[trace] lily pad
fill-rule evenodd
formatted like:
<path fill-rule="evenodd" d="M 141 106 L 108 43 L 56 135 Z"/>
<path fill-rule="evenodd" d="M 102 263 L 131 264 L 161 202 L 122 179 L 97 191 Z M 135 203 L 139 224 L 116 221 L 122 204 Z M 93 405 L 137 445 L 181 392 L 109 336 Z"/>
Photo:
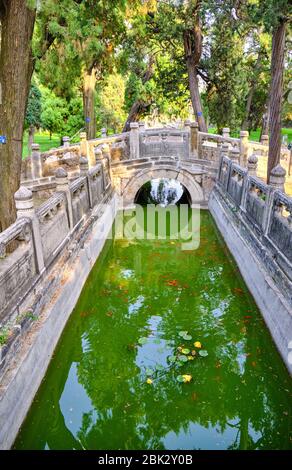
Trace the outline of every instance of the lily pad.
<path fill-rule="evenodd" d="M 181 350 L 182 354 L 187 355 L 190 353 L 190 350 L 186 348 L 184 348 Z"/>
<path fill-rule="evenodd" d="M 192 340 L 192 336 L 188 334 L 184 336 L 183 339 L 187 341 L 188 341 Z"/>
<path fill-rule="evenodd" d="M 148 338 L 144 337 L 142 337 L 138 339 L 138 343 L 141 345 L 143 345 L 147 343 L 148 342 Z"/>
<path fill-rule="evenodd" d="M 178 375 L 177 377 L 177 381 L 181 383 L 184 383 L 184 379 L 182 375 Z"/>
<path fill-rule="evenodd" d="M 176 362 L 177 358 L 176 356 L 169 356 L 168 359 L 169 362 L 172 363 Z"/>
<path fill-rule="evenodd" d="M 181 355 L 178 357 L 179 361 L 183 362 L 187 362 L 188 360 L 186 356 L 182 355 Z"/>
<path fill-rule="evenodd" d="M 199 353 L 200 356 L 204 357 L 208 356 L 208 352 L 205 350 L 200 350 Z"/>
<path fill-rule="evenodd" d="M 183 337 L 189 334 L 188 333 L 187 331 L 181 331 L 177 334 L 181 337 Z"/>

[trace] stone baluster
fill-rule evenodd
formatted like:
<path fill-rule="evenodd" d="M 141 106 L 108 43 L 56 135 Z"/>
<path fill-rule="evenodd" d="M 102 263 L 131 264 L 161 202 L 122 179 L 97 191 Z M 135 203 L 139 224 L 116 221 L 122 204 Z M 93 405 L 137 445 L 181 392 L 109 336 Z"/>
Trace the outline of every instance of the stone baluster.
<path fill-rule="evenodd" d="M 269 144 L 269 136 L 264 134 L 261 137 L 261 142 L 260 140 L 261 144 L 262 144 L 266 146 L 270 145 Z"/>
<path fill-rule="evenodd" d="M 87 176 L 89 167 L 88 160 L 87 158 L 83 157 L 81 157 L 79 161 L 80 169 L 80 176 Z"/>
<path fill-rule="evenodd" d="M 281 190 L 281 191 L 285 192 L 285 190 L 286 170 L 279 164 L 271 170 L 270 179 L 269 184 L 272 188 Z"/>
<path fill-rule="evenodd" d="M 131 123 L 130 124 L 130 158 L 134 160 L 139 159 L 140 153 L 139 134 L 139 125 L 137 122 L 133 122 Z"/>
<path fill-rule="evenodd" d="M 199 127 L 198 122 L 191 122 L 190 127 L 190 157 L 197 158 L 199 158 Z"/>
<path fill-rule="evenodd" d="M 110 160 L 111 161 L 110 149 L 109 145 L 105 144 L 102 146 L 103 166 L 103 172 L 104 184 L 104 188 L 105 190 L 112 179 L 111 178 Z"/>
<path fill-rule="evenodd" d="M 83 157 L 87 159 L 90 168 L 94 166 L 95 166 L 95 155 L 92 146 L 89 146 L 89 143 L 87 139 L 87 135 L 86 132 L 81 132 L 80 135 L 80 151 L 81 157 Z"/>
<path fill-rule="evenodd" d="M 101 137 L 103 138 L 107 137 L 107 129 L 106 128 L 102 128 L 101 131 Z"/>
<path fill-rule="evenodd" d="M 186 131 L 190 131 L 191 129 L 190 130 L 191 126 L 191 122 L 188 118 L 187 120 L 185 120 L 184 124 L 184 128 Z"/>
<path fill-rule="evenodd" d="M 231 160 L 232 160 L 233 163 L 238 164 L 239 164 L 240 158 L 240 153 L 238 148 L 237 147 L 233 147 L 230 151 L 229 155 Z"/>
<path fill-rule="evenodd" d="M 258 158 L 259 157 L 255 154 L 251 154 L 248 158 L 247 167 L 248 170 L 248 174 L 252 176 L 257 176 Z"/>
<path fill-rule="evenodd" d="M 222 129 L 222 137 L 225 138 L 230 138 L 230 128 L 226 127 Z"/>
<path fill-rule="evenodd" d="M 55 174 L 56 182 L 56 191 L 65 193 L 65 194 L 67 201 L 67 202 L 69 225 L 70 230 L 72 230 L 74 225 L 73 220 L 72 199 L 71 192 L 69 186 L 69 182 L 68 175 L 67 171 L 63 168 L 58 168 Z"/>
<path fill-rule="evenodd" d="M 95 148 L 94 150 L 95 158 L 95 162 L 96 164 L 100 163 L 100 162 L 102 158 L 102 152 L 100 148 Z"/>
<path fill-rule="evenodd" d="M 43 252 L 39 221 L 35 211 L 32 192 L 25 187 L 20 187 L 18 191 L 14 195 L 17 214 L 18 219 L 23 217 L 28 218 L 31 220 L 33 239 L 34 249 L 37 267 L 38 272 L 41 273 L 45 268 Z"/>
<path fill-rule="evenodd" d="M 69 147 L 70 145 L 70 137 L 66 136 L 64 136 L 62 140 L 63 140 L 63 146 L 65 147 Z"/>
<path fill-rule="evenodd" d="M 32 179 L 35 179 L 42 178 L 43 174 L 43 163 L 40 151 L 40 147 L 38 143 L 33 143 L 32 146 L 32 154 L 31 158 L 32 168 Z"/>
<path fill-rule="evenodd" d="M 249 145 L 249 132 L 247 131 L 240 131 L 240 164 L 245 167 L 247 166 L 248 151 Z"/>
<path fill-rule="evenodd" d="M 229 144 L 227 142 L 223 142 L 222 146 L 221 147 L 221 157 L 229 157 Z"/>

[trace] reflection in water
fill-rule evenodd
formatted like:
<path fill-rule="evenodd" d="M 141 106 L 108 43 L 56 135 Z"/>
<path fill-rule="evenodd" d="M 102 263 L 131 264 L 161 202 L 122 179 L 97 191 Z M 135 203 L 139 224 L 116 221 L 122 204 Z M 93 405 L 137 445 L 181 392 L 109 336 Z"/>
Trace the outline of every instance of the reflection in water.
<path fill-rule="evenodd" d="M 180 251 L 180 244 L 173 241 L 108 241 L 99 261 L 94 268 L 65 330 L 45 378 L 15 444 L 17 449 L 261 449 L 291 449 L 291 385 L 290 380 L 255 304 L 217 232 L 208 213 L 202 212 L 201 243 L 198 250 L 190 252 Z M 186 330 L 209 351 L 208 357 L 195 359 L 180 367 L 171 365 L 168 359 L 184 341 L 177 334 Z M 176 379 L 178 374 L 188 374 L 194 377 L 190 384 L 181 384 Z M 152 385 L 146 383 L 149 369 L 154 369 Z M 140 337 L 147 337 L 146 344 L 137 344 Z"/>
<path fill-rule="evenodd" d="M 189 202 L 190 198 L 186 188 L 183 187 L 180 182 L 174 179 L 160 178 L 162 179 L 154 179 L 144 184 L 139 191 L 135 198 L 135 202 L 142 205 L 147 204 L 152 204 L 159 205 L 163 207 L 170 205 L 181 203 L 185 203 Z"/>

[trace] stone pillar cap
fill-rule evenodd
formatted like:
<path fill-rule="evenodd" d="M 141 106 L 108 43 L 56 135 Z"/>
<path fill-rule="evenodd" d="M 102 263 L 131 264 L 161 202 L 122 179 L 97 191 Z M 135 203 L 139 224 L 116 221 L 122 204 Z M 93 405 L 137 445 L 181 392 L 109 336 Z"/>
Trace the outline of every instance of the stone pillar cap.
<path fill-rule="evenodd" d="M 249 132 L 247 131 L 241 130 L 240 133 L 240 137 L 248 137 L 249 136 Z"/>
<path fill-rule="evenodd" d="M 68 136 L 64 136 L 62 140 L 65 141 L 71 140 L 70 139 L 70 137 Z"/>
<path fill-rule="evenodd" d="M 64 168 L 61 167 L 57 169 L 55 173 L 55 177 L 58 178 L 64 178 L 68 177 L 68 173 L 67 172 Z"/>
<path fill-rule="evenodd" d="M 248 163 L 252 163 L 253 164 L 258 162 L 258 157 L 257 155 L 253 153 L 254 154 L 251 154 L 248 158 Z"/>
<path fill-rule="evenodd" d="M 279 164 L 271 170 L 271 175 L 274 176 L 278 177 L 282 177 L 286 176 L 286 170 Z"/>
<path fill-rule="evenodd" d="M 33 195 L 32 196 L 32 191 L 27 188 L 23 186 L 22 185 L 14 195 L 15 200 L 18 201 L 23 201 L 32 199 Z"/>
<path fill-rule="evenodd" d="M 190 124 L 190 126 L 194 128 L 198 128 L 199 126 L 198 122 L 196 121 L 192 121 Z"/>
<path fill-rule="evenodd" d="M 102 152 L 100 148 L 94 148 L 94 153 L 97 154 L 102 154 Z"/>
<path fill-rule="evenodd" d="M 39 150 L 40 146 L 38 143 L 33 143 L 32 146 L 32 150 Z"/>
<path fill-rule="evenodd" d="M 224 132 L 230 132 L 230 128 L 229 127 L 225 127 L 221 130 Z"/>
<path fill-rule="evenodd" d="M 130 125 L 130 129 L 138 129 L 139 127 L 139 123 L 137 122 L 131 122 Z"/>
<path fill-rule="evenodd" d="M 80 132 L 80 138 L 82 139 L 86 139 L 87 137 L 87 133 L 85 132 Z"/>
<path fill-rule="evenodd" d="M 83 157 L 80 157 L 79 163 L 83 165 L 89 164 L 88 163 L 88 159 L 82 156 Z"/>

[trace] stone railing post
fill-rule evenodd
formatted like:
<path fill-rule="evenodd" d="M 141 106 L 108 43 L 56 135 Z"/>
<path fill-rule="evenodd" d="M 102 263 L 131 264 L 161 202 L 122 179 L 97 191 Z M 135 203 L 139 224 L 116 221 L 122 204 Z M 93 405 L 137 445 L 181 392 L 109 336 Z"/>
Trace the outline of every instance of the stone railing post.
<path fill-rule="evenodd" d="M 184 124 L 184 128 L 186 131 L 190 131 L 191 123 L 192 122 L 188 119 L 186 120 L 185 120 Z"/>
<path fill-rule="evenodd" d="M 131 159 L 139 159 L 140 154 L 139 135 L 139 125 L 137 122 L 133 122 L 131 123 L 130 124 L 130 155 Z"/>
<path fill-rule="evenodd" d="M 266 146 L 270 145 L 269 144 L 269 136 L 264 134 L 261 137 L 261 141 L 260 139 L 261 144 L 265 145 Z"/>
<path fill-rule="evenodd" d="M 221 157 L 229 157 L 229 144 L 227 142 L 223 142 L 222 146 L 221 147 Z"/>
<path fill-rule="evenodd" d="M 38 143 L 33 143 L 32 146 L 31 167 L 32 165 L 32 179 L 35 179 L 42 178 L 43 174 L 43 164 L 41 155 L 40 151 L 40 147 Z"/>
<path fill-rule="evenodd" d="M 255 154 L 251 154 L 248 158 L 247 167 L 248 170 L 248 174 L 252 176 L 257 176 L 258 158 L 259 157 Z"/>
<path fill-rule="evenodd" d="M 111 174 L 111 166 L 110 164 L 111 160 L 110 149 L 108 145 L 104 144 L 102 147 L 102 152 L 103 176 L 104 190 L 106 189 L 109 183 L 112 179 Z"/>
<path fill-rule="evenodd" d="M 144 132 L 145 130 L 145 122 L 140 121 L 139 124 L 139 131 Z"/>
<path fill-rule="evenodd" d="M 223 128 L 222 131 L 222 137 L 225 138 L 229 138 L 230 136 L 230 128 L 226 127 L 227 128 Z"/>
<path fill-rule="evenodd" d="M 199 158 L 199 126 L 197 122 L 192 122 L 190 125 L 190 157 L 197 158 Z"/>
<path fill-rule="evenodd" d="M 87 139 L 87 135 L 86 132 L 81 132 L 80 135 L 80 151 L 81 157 L 83 157 L 87 159 L 90 168 L 94 166 L 95 166 L 95 157 L 93 149 L 89 145 L 89 143 Z"/>
<path fill-rule="evenodd" d="M 95 148 L 94 150 L 95 158 L 95 162 L 96 164 L 100 163 L 100 162 L 102 158 L 102 152 L 99 148 Z"/>
<path fill-rule="evenodd" d="M 239 164 L 240 158 L 240 153 L 238 148 L 234 147 L 230 150 L 229 157 L 233 163 L 238 164 Z"/>
<path fill-rule="evenodd" d="M 89 167 L 88 163 L 88 159 L 82 156 L 79 161 L 80 169 L 80 176 L 87 176 L 88 171 Z"/>
<path fill-rule="evenodd" d="M 36 259 L 37 269 L 38 272 L 41 273 L 45 267 L 40 230 L 39 221 L 36 215 L 34 205 L 32 193 L 30 190 L 25 187 L 20 187 L 18 191 L 14 195 L 17 214 L 17 218 L 23 218 L 23 217 L 31 219 L 33 239 L 34 249 Z"/>
<path fill-rule="evenodd" d="M 249 176 L 247 172 L 244 176 L 243 183 L 242 194 L 240 204 L 240 209 L 244 212 L 246 212 L 246 203 L 247 195 L 249 184 Z"/>
<path fill-rule="evenodd" d="M 69 147 L 70 145 L 70 137 L 66 136 L 64 136 L 62 140 L 63 140 L 63 146 L 65 147 Z"/>
<path fill-rule="evenodd" d="M 56 182 L 56 191 L 65 193 L 65 194 L 67 201 L 68 212 L 69 226 L 70 230 L 72 230 L 74 225 L 73 220 L 73 216 L 72 201 L 71 192 L 69 186 L 68 174 L 64 168 L 58 168 L 55 174 Z"/>
<path fill-rule="evenodd" d="M 102 128 L 101 131 L 101 137 L 103 138 L 107 137 L 107 129 L 106 128 Z"/>
<path fill-rule="evenodd" d="M 271 170 L 269 185 L 275 189 L 278 189 L 284 192 L 285 192 L 285 190 L 286 170 L 279 164 Z"/>
<path fill-rule="evenodd" d="M 248 152 L 249 144 L 249 132 L 247 131 L 240 131 L 240 165 L 244 166 L 245 168 L 247 165 Z"/>

